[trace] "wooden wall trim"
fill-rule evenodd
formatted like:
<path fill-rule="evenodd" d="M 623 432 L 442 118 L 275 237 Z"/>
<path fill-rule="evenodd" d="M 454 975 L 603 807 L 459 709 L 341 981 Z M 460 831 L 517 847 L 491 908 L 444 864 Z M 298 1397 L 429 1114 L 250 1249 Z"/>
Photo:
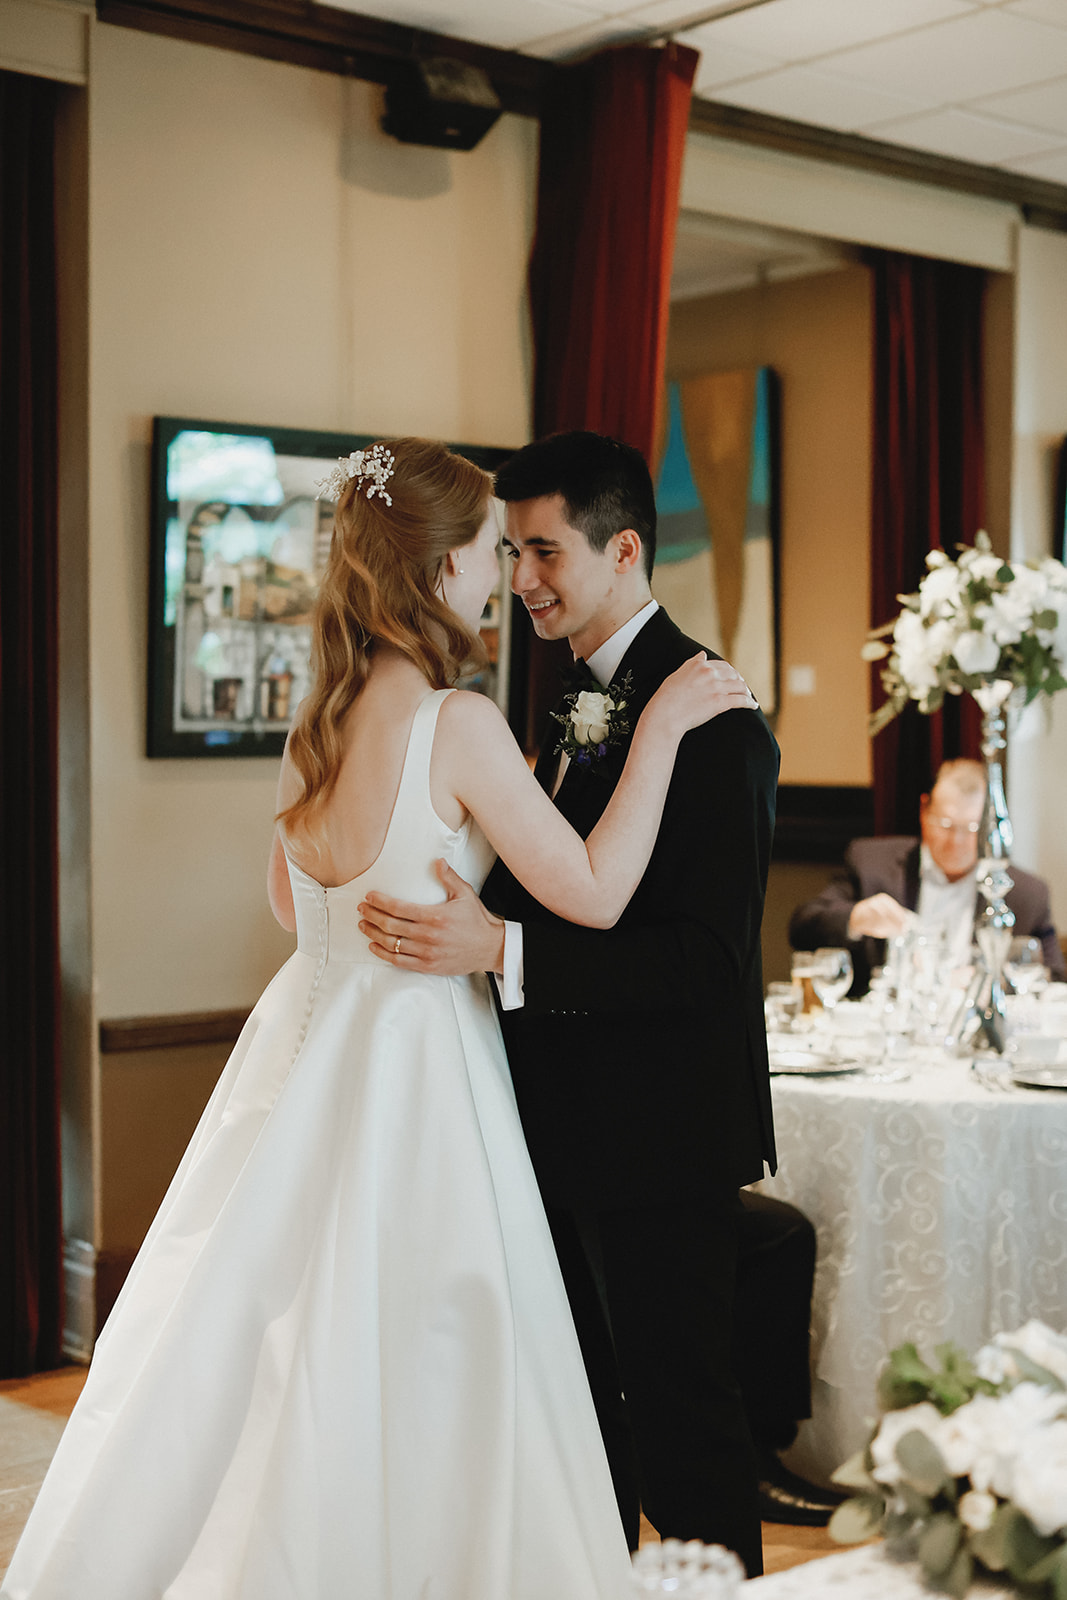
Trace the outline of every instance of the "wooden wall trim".
<path fill-rule="evenodd" d="M 902 146 L 777 117 L 739 107 L 693 97 L 689 127 L 693 131 L 832 164 L 849 166 L 884 176 L 965 193 L 1018 206 L 1030 224 L 1067 232 L 1067 186 Z"/>
<path fill-rule="evenodd" d="M 847 845 L 853 838 L 870 836 L 873 832 L 873 793 L 869 787 L 849 786 L 781 785 L 778 790 L 776 826 L 771 859 L 790 862 L 836 863 L 840 861 Z"/>
<path fill-rule="evenodd" d="M 99 1025 L 99 1046 L 101 1054 L 156 1050 L 217 1043 L 232 1043 L 236 1041 L 250 1013 L 249 1007 L 240 1009 L 124 1018 L 101 1021 Z"/>
<path fill-rule="evenodd" d="M 387 83 L 394 65 L 415 55 L 445 55 L 482 67 L 489 75 L 505 111 L 536 117 L 539 113 L 542 87 L 555 68 L 551 62 L 315 3 L 311 0 L 96 0 L 97 20 L 373 82 Z"/>

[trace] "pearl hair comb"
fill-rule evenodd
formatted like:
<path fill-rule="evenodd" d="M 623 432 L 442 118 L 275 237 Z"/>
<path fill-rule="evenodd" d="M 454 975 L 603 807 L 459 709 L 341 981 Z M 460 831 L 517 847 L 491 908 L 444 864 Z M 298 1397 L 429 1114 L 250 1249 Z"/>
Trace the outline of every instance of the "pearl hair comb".
<path fill-rule="evenodd" d="M 357 480 L 357 490 L 369 482 L 365 496 L 369 500 L 377 494 L 391 507 L 392 499 L 384 487 L 394 473 L 394 455 L 381 443 L 353 452 L 347 457 L 339 458 L 338 463 L 327 477 L 317 483 L 319 497 L 338 499 L 351 479 Z"/>

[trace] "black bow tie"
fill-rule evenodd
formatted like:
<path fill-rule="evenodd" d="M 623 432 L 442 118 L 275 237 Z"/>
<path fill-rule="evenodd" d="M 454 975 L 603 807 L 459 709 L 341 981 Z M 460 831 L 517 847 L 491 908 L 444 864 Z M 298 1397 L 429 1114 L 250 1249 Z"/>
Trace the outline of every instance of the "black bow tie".
<path fill-rule="evenodd" d="M 586 691 L 602 687 L 594 677 L 586 661 L 581 658 L 577 658 L 570 667 L 562 668 L 560 674 L 565 694 Z"/>

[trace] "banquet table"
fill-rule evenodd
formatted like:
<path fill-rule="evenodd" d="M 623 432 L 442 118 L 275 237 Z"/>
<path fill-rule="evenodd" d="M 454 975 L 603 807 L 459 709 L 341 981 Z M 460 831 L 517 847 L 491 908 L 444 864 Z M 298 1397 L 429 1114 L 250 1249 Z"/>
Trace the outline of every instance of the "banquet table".
<path fill-rule="evenodd" d="M 931 1590 L 924 1584 L 917 1564 L 896 1562 L 887 1556 L 880 1544 L 865 1546 L 806 1563 L 782 1572 L 751 1580 L 741 1585 L 742 1600 L 836 1600 L 930 1600 Z M 987 1574 L 976 1579 L 968 1593 L 975 1600 L 1019 1600 L 1016 1593 Z"/>
<path fill-rule="evenodd" d="M 912 1340 L 927 1357 L 947 1338 L 974 1352 L 994 1334 L 1037 1317 L 1062 1330 L 1067 1323 L 1067 1091 L 986 1086 L 965 1061 L 913 1050 L 904 1081 L 877 1081 L 866 1075 L 775 1076 L 772 1089 L 779 1164 L 777 1176 L 760 1185 L 763 1192 L 797 1205 L 816 1225 L 818 1254 L 812 1312 L 813 1418 L 804 1424 L 787 1462 L 806 1476 L 822 1479 L 865 1442 L 876 1413 L 876 1374 L 890 1348 Z"/>

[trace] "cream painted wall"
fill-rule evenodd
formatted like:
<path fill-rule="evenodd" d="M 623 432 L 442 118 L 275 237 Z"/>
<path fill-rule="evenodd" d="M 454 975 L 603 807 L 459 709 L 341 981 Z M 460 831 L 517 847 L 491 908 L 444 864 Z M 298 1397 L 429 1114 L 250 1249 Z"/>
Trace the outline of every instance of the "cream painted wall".
<path fill-rule="evenodd" d="M 1015 295 L 1014 448 L 1012 510 L 1012 556 L 1033 559 L 1053 552 L 1053 507 L 1056 454 L 1067 432 L 1067 372 L 1061 331 L 1067 326 L 1067 236 L 1025 227 L 1019 232 Z M 1051 882 L 1053 918 L 1062 932 L 1067 926 L 1067 832 L 1064 828 L 1064 800 L 1067 772 L 1067 694 L 1046 705 L 1032 705 L 1009 738 L 1008 799 L 1016 835 L 1016 855 L 1021 864 L 1039 872 Z"/>
<path fill-rule="evenodd" d="M 90 74 L 90 555 L 93 937 L 98 1016 L 111 1017 L 232 1007 L 251 1002 L 292 946 L 265 907 L 264 872 L 272 825 L 276 761 L 147 761 L 144 742 L 150 418 L 156 413 L 356 431 L 413 432 L 483 444 L 520 444 L 528 437 L 528 362 L 523 290 L 536 170 L 536 125 L 505 115 L 474 153 L 460 154 L 401 148 L 377 131 L 379 90 L 336 77 L 98 23 L 93 29 Z"/>
<path fill-rule="evenodd" d="M 670 378 L 757 364 L 774 366 L 781 378 L 782 436 L 782 637 L 781 708 L 776 730 L 782 749 L 782 783 L 861 786 L 870 783 L 870 751 L 866 728 L 868 677 L 858 655 L 866 633 L 869 599 L 871 317 L 869 273 L 859 266 L 788 282 L 772 283 L 702 300 L 678 303 L 672 309 L 668 361 Z M 815 669 L 816 693 L 807 696 L 790 693 L 787 669 L 796 664 Z"/>

